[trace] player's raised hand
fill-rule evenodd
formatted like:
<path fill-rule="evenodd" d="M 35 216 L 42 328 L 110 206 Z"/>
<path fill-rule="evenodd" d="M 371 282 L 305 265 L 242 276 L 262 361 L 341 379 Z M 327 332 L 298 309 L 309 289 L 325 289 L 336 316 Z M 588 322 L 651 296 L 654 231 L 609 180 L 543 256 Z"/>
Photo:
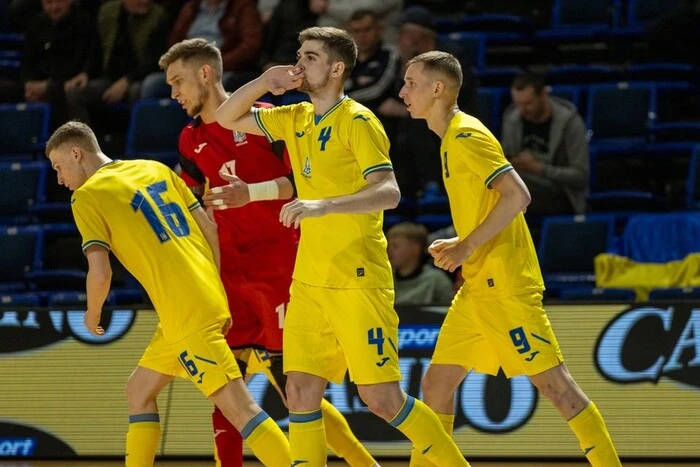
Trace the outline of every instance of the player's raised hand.
<path fill-rule="evenodd" d="M 223 169 L 218 172 L 220 176 L 230 184 L 213 188 L 209 190 L 204 194 L 203 198 L 206 207 L 210 207 L 218 210 L 244 206 L 250 202 L 250 197 L 248 185 L 235 175 L 228 172 Z"/>
<path fill-rule="evenodd" d="M 459 240 L 458 237 L 447 239 L 438 239 L 432 242 L 432 243 L 428 249 L 429 254 L 434 258 L 436 257 L 438 253 L 448 246 L 456 244 Z"/>
<path fill-rule="evenodd" d="M 267 87 L 268 91 L 275 95 L 280 95 L 289 90 L 295 89 L 301 86 L 304 76 L 304 72 L 303 68 L 298 66 L 285 65 L 283 66 L 274 66 L 266 70 L 261 76 Z"/>
<path fill-rule="evenodd" d="M 101 317 L 101 312 L 97 312 L 87 311 L 84 316 L 84 323 L 86 327 L 90 333 L 96 336 L 100 336 L 104 335 L 104 329 L 99 325 Z"/>
<path fill-rule="evenodd" d="M 280 212 L 279 219 L 285 227 L 289 227 L 293 225 L 297 229 L 299 226 L 302 219 L 312 217 L 320 217 L 326 214 L 327 210 L 326 200 L 302 200 L 296 199 L 283 206 Z"/>

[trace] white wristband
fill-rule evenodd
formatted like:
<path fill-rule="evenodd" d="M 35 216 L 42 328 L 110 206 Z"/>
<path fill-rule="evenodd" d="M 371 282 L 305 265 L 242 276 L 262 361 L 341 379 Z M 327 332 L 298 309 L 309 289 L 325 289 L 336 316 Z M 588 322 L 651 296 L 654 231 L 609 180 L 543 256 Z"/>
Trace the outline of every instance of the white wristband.
<path fill-rule="evenodd" d="M 279 185 L 273 180 L 257 183 L 248 184 L 249 197 L 251 202 L 265 200 L 276 200 L 279 196 Z"/>

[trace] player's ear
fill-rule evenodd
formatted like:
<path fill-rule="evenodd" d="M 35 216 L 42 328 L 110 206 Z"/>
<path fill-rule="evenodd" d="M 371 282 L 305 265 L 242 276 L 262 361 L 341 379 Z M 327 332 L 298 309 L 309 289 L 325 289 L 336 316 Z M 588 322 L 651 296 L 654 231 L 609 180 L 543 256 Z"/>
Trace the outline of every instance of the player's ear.
<path fill-rule="evenodd" d="M 345 64 L 341 61 L 334 63 L 332 73 L 334 77 L 339 77 L 343 75 L 345 68 Z"/>
<path fill-rule="evenodd" d="M 78 162 L 82 159 L 83 155 L 82 150 L 78 147 L 72 147 L 71 150 L 71 156 Z"/>
<path fill-rule="evenodd" d="M 440 97 L 445 91 L 445 85 L 443 81 L 441 80 L 435 80 L 433 86 L 433 91 L 434 97 Z"/>
<path fill-rule="evenodd" d="M 212 75 L 212 71 L 213 71 L 210 65 L 206 64 L 205 64 L 201 66 L 198 72 L 199 76 L 202 81 L 206 82 L 210 80 Z"/>

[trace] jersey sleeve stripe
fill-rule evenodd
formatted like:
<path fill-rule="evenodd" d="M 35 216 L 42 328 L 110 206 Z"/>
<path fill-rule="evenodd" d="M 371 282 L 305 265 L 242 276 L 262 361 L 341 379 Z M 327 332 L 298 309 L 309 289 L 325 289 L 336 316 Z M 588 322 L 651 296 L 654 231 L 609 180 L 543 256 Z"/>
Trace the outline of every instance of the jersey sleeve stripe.
<path fill-rule="evenodd" d="M 83 244 L 81 248 L 84 252 L 89 246 L 96 244 L 102 246 L 108 250 L 111 250 L 110 246 L 108 243 L 98 240 L 89 240 Z"/>
<path fill-rule="evenodd" d="M 381 163 L 383 164 L 379 164 L 369 167 L 362 172 L 363 176 L 365 177 L 369 174 L 377 171 L 386 170 L 393 170 L 393 167 L 391 163 Z"/>
<path fill-rule="evenodd" d="M 199 201 L 195 201 L 195 202 L 188 206 L 188 210 L 191 211 L 193 211 L 198 208 L 202 206 L 201 205 Z"/>
<path fill-rule="evenodd" d="M 275 141 L 275 139 L 266 128 L 260 116 L 258 111 L 254 110 L 253 114 L 256 122 L 258 126 L 264 134 L 270 143 Z"/>
<path fill-rule="evenodd" d="M 513 169 L 512 165 L 511 164 L 507 164 L 503 166 L 502 166 L 497 169 L 488 177 L 486 179 L 484 183 L 488 187 L 495 178 L 502 173 L 506 172 Z"/>

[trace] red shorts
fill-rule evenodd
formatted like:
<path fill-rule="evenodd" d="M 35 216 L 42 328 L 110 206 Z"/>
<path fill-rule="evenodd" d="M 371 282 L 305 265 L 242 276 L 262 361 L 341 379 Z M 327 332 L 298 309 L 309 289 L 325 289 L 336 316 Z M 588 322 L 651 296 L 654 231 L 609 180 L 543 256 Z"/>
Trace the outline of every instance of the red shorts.
<path fill-rule="evenodd" d="M 276 274 L 270 277 L 269 271 L 264 278 L 260 277 L 256 278 L 254 273 L 248 274 L 239 272 L 233 273 L 222 272 L 222 281 L 227 294 L 233 322 L 231 328 L 226 337 L 229 346 L 235 349 L 256 347 L 265 349 L 271 352 L 281 352 L 284 319 L 290 296 L 289 292 L 292 279 L 290 270 L 284 270 L 282 274 Z"/>

